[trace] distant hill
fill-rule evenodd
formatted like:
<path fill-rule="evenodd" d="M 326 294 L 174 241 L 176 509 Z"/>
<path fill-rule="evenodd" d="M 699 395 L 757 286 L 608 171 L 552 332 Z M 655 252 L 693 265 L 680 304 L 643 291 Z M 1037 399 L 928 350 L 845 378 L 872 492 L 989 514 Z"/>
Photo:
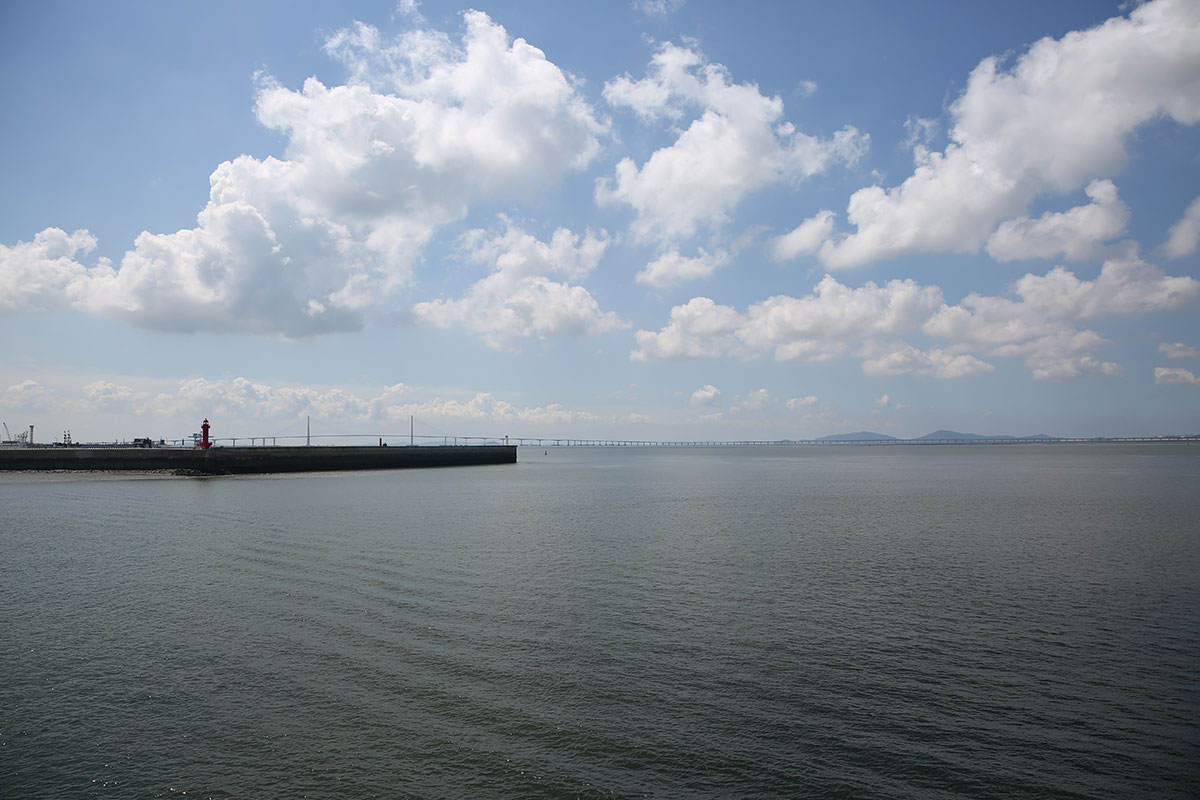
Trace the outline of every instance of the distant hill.
<path fill-rule="evenodd" d="M 965 433 L 941 429 L 922 436 L 917 438 L 917 440 L 989 440 L 1012 439 L 1016 437 L 1005 435 L 982 435 L 974 433 Z"/>
<path fill-rule="evenodd" d="M 1010 435 L 983 435 L 972 433 L 965 433 L 942 429 L 917 438 L 913 441 L 930 440 L 956 440 L 989 441 L 1012 440 L 1016 439 L 1037 440 L 1053 438 L 1043 434 L 1028 436 L 1017 437 Z"/>
<path fill-rule="evenodd" d="M 1029 437 L 1011 437 L 1006 433 L 1000 433 L 992 435 L 987 435 L 980 433 L 961 433 L 957 431 L 946 431 L 933 431 L 911 441 L 919 441 L 933 439 L 954 439 L 970 441 L 1002 441 L 1010 439 L 1055 439 L 1043 433 L 1037 433 Z"/>
<path fill-rule="evenodd" d="M 829 435 L 818 438 L 814 441 L 836 442 L 867 441 L 911 441 L 915 442 L 926 441 L 1000 441 L 1027 440 L 1048 440 L 1057 438 L 1041 434 L 1027 436 L 997 435 L 986 435 L 941 429 L 913 439 L 904 439 L 880 433 L 865 431 Z"/>
<path fill-rule="evenodd" d="M 873 432 L 860 431 L 858 432 L 830 435 L 818 438 L 816 441 L 898 441 L 897 437 Z"/>

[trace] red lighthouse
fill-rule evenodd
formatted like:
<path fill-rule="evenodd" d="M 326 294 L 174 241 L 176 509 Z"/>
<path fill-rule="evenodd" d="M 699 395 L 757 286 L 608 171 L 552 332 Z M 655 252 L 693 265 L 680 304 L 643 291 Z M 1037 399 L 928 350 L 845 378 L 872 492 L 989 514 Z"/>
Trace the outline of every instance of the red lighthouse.
<path fill-rule="evenodd" d="M 202 432 L 202 440 L 195 446 L 201 449 L 208 449 L 213 445 L 209 438 L 210 423 L 206 417 L 203 421 L 201 428 Z"/>

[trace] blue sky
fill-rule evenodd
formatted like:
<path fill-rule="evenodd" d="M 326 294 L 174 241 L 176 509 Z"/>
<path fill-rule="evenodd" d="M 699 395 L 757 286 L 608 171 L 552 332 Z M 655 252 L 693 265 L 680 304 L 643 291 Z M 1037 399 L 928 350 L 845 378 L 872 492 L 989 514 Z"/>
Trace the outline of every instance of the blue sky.
<path fill-rule="evenodd" d="M 35 423 L 40 438 L 184 437 L 207 415 L 219 435 L 258 436 L 316 432 L 406 433 L 410 414 L 425 434 L 668 439 L 800 438 L 864 429 L 911 437 L 939 428 L 1006 434 L 1145 435 L 1200 432 L 1200 133 L 1200 5 L 1193 1 L 1012 3 L 683 3 L 436 3 L 7 3 L 0 13 L 3 199 L 0 230 L 0 415 L 13 430 Z"/>

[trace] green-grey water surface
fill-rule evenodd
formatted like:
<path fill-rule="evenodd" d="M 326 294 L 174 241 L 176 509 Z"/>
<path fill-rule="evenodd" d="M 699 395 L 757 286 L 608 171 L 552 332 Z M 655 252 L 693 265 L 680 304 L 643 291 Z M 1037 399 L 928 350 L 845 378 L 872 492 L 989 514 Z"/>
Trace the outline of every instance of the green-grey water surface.
<path fill-rule="evenodd" d="M 77 475 L 7 476 L 0 481 L 0 797 L 424 798 L 777 797 L 1067 798 L 1194 797 L 1200 794 L 1200 448 L 1171 445 L 1016 445 L 932 447 L 787 447 L 712 449 L 522 448 L 516 466 L 202 479 Z"/>

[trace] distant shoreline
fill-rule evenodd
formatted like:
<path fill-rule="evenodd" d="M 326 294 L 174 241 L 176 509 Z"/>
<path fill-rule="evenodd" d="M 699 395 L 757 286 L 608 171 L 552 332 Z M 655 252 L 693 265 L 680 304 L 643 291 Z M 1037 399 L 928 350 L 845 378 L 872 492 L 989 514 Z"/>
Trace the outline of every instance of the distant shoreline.
<path fill-rule="evenodd" d="M 1058 438 L 991 438 L 969 439 L 842 439 L 690 441 L 619 440 L 533 438 L 510 437 L 519 447 L 536 448 L 577 447 L 607 448 L 614 447 L 690 448 L 695 447 L 775 447 L 798 446 L 934 446 L 995 445 L 1132 444 L 1200 444 L 1200 436 L 1183 437 Z"/>

